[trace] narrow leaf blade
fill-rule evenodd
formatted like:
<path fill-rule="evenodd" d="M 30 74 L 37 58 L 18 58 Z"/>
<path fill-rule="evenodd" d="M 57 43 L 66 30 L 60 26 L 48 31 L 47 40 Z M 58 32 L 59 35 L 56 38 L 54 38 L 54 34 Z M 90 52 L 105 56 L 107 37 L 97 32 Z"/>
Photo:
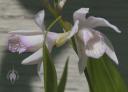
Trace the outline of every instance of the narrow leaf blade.
<path fill-rule="evenodd" d="M 67 80 L 68 69 L 68 65 L 69 59 L 68 57 L 64 68 L 64 69 L 61 79 L 59 83 L 57 92 L 64 92 Z"/>
<path fill-rule="evenodd" d="M 54 64 L 53 63 L 48 50 L 46 46 L 47 45 L 43 45 L 43 59 L 44 73 L 44 84 L 45 92 L 57 92 L 57 75 Z"/>
<path fill-rule="evenodd" d="M 99 59 L 91 59 L 93 58 L 89 59 L 89 61 L 87 67 L 87 71 L 86 71 L 88 75 L 88 79 L 89 83 L 91 89 L 89 90 L 92 92 L 128 92 L 127 86 L 124 81 L 123 78 L 120 73 L 118 69 L 106 55 L 105 55 Z"/>

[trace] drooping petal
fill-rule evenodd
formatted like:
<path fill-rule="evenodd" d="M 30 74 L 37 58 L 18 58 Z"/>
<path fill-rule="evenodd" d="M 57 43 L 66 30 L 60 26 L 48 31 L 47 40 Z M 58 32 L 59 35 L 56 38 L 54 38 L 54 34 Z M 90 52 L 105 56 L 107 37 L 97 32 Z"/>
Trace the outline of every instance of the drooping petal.
<path fill-rule="evenodd" d="M 116 31 L 116 32 L 121 33 L 121 32 L 117 27 L 113 25 L 105 19 L 103 18 L 91 16 L 87 18 L 85 24 L 85 26 L 90 28 L 101 27 L 109 27 Z"/>
<path fill-rule="evenodd" d="M 40 31 L 36 31 L 24 30 L 18 30 L 14 31 L 8 32 L 8 34 L 14 34 L 21 35 L 28 36 L 31 35 L 29 36 L 34 35 L 41 35 L 43 33 Z"/>
<path fill-rule="evenodd" d="M 117 64 L 119 64 L 117 57 L 114 50 L 113 50 L 108 46 L 106 44 L 106 54 Z"/>
<path fill-rule="evenodd" d="M 43 53 L 43 49 L 42 48 L 40 49 L 33 54 L 28 57 L 22 61 L 22 64 L 27 65 L 37 64 L 40 63 L 43 55 L 42 51 Z"/>
<path fill-rule="evenodd" d="M 79 20 L 78 20 L 76 21 L 75 21 L 74 25 L 69 33 L 68 37 L 66 38 L 69 39 L 77 33 L 79 28 L 78 26 L 79 24 Z"/>
<path fill-rule="evenodd" d="M 113 47 L 109 39 L 103 34 L 100 34 L 104 37 L 104 41 L 106 45 L 106 54 L 117 64 L 119 64 L 118 59 L 115 52 Z"/>
<path fill-rule="evenodd" d="M 44 23 L 45 11 L 43 10 L 39 11 L 35 16 L 35 22 L 42 30 L 43 32 L 45 29 Z"/>
<path fill-rule="evenodd" d="M 87 62 L 88 58 L 85 53 L 85 47 L 83 41 L 80 41 L 82 40 L 78 37 L 77 36 L 76 42 L 78 54 L 79 60 L 78 64 L 79 72 L 82 73 L 84 72 L 86 65 L 87 67 Z"/>
<path fill-rule="evenodd" d="M 13 35 L 9 36 L 8 45 L 10 51 L 13 52 L 17 52 L 21 53 L 27 51 L 28 52 L 32 52 L 36 51 L 40 48 L 42 47 L 42 43 L 44 38 L 43 39 L 43 35 L 39 35 L 29 36 L 19 35 L 11 34 Z"/>
<path fill-rule="evenodd" d="M 89 12 L 89 8 L 81 8 L 77 10 L 76 10 L 73 15 L 74 21 L 79 20 L 81 23 L 81 21 L 85 21 L 86 14 Z"/>
<path fill-rule="evenodd" d="M 39 76 L 42 81 L 43 79 L 43 72 L 44 74 L 43 69 L 43 62 L 40 62 L 37 67 L 37 71 Z"/>
<path fill-rule="evenodd" d="M 58 36 L 56 40 L 56 46 L 58 47 L 62 45 L 68 40 L 75 35 L 78 31 L 78 27 L 79 21 L 75 21 L 75 22 L 71 30 L 71 31 L 63 33 L 58 34 Z"/>
<path fill-rule="evenodd" d="M 93 38 L 93 35 L 89 29 L 86 28 L 84 29 L 79 30 L 78 34 L 76 36 L 77 39 L 76 40 L 77 49 L 78 53 L 79 60 L 78 65 L 80 74 L 81 73 L 83 73 L 87 64 L 88 57 L 87 56 L 85 52 L 85 50 L 89 40 Z"/>

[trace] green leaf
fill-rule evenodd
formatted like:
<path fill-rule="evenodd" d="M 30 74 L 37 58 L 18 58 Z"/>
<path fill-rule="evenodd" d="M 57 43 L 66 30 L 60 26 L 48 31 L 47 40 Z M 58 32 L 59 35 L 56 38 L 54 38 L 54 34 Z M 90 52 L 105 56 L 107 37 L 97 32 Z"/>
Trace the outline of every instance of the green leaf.
<path fill-rule="evenodd" d="M 121 76 L 120 72 L 115 64 L 112 63 L 112 60 L 111 60 L 105 55 L 103 56 L 99 59 L 94 59 L 90 58 L 87 66 L 87 71 L 84 71 L 88 73 L 85 75 L 89 75 L 87 77 L 90 87 L 90 91 L 93 92 L 128 92 L 127 86 L 124 81 L 122 76 Z"/>
<path fill-rule="evenodd" d="M 43 59 L 44 73 L 44 84 L 45 92 L 57 92 L 57 75 L 54 64 L 53 63 L 48 50 L 45 44 L 43 46 Z"/>
<path fill-rule="evenodd" d="M 57 92 L 64 92 L 67 80 L 68 65 L 69 59 L 68 57 L 64 68 L 64 69 L 61 79 L 59 83 Z"/>

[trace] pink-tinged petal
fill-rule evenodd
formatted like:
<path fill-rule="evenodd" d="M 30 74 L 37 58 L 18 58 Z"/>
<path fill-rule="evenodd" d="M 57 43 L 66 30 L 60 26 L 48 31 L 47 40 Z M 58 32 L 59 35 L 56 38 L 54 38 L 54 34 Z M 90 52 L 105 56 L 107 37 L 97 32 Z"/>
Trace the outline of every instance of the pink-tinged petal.
<path fill-rule="evenodd" d="M 88 58 L 85 53 L 85 47 L 83 41 L 80 41 L 82 40 L 78 37 L 77 36 L 76 42 L 78 54 L 79 59 L 78 66 L 80 74 L 84 72 L 86 65 L 87 67 L 87 62 Z"/>
<path fill-rule="evenodd" d="M 85 52 L 88 57 L 96 58 L 97 59 L 101 57 L 102 55 L 103 57 L 103 53 L 104 54 L 106 50 L 106 46 L 104 42 L 103 37 L 100 32 L 96 31 L 97 30 L 90 29 L 90 31 L 93 35 L 93 36 L 88 42 L 86 46 L 86 48 Z"/>
<path fill-rule="evenodd" d="M 85 20 L 86 15 L 89 11 L 89 8 L 81 8 L 77 10 L 76 10 L 73 15 L 74 21 L 79 20 L 81 23 L 81 21 L 85 21 L 86 19 Z"/>
<path fill-rule="evenodd" d="M 20 48 L 17 50 L 19 53 L 20 54 L 26 51 L 26 48 Z"/>
<path fill-rule="evenodd" d="M 121 33 L 121 31 L 115 26 L 109 22 L 105 19 L 103 18 L 90 16 L 90 17 L 87 18 L 85 24 L 86 27 L 94 28 L 97 27 L 109 27 L 116 31 L 116 32 Z"/>
<path fill-rule="evenodd" d="M 44 36 L 43 35 L 39 35 L 29 36 L 25 36 L 21 35 L 21 37 L 19 34 L 20 41 L 29 48 L 36 47 L 35 49 L 39 49 L 42 45 L 44 38 Z"/>
<path fill-rule="evenodd" d="M 44 37 L 44 35 L 18 35 L 21 33 L 17 34 L 13 33 L 9 36 L 8 45 L 8 47 L 11 52 L 17 52 L 21 53 L 26 52 L 32 52 L 36 51 L 40 48 L 41 48 L 43 43 Z M 46 39 L 46 44 L 50 52 L 52 48 L 55 44 L 55 42 L 58 36 L 58 34 L 53 32 L 48 32 Z"/>
<path fill-rule="evenodd" d="M 24 44 L 20 42 L 20 40 L 19 36 L 15 35 L 11 35 L 9 38 L 8 43 L 8 47 L 9 51 L 14 52 L 20 52 L 18 53 L 24 52 L 28 49 L 27 48 Z"/>
<path fill-rule="evenodd" d="M 78 64 L 79 72 L 82 73 L 84 72 L 86 65 L 87 67 L 87 62 L 88 58 L 85 52 L 86 47 L 89 41 L 89 40 L 93 38 L 93 35 L 89 29 L 83 29 L 79 30 L 79 31 L 77 35 L 76 34 L 77 38 L 76 36 L 76 42 L 78 54 L 79 60 Z"/>
<path fill-rule="evenodd" d="M 45 29 L 44 23 L 45 11 L 43 10 L 39 11 L 35 16 L 35 22 L 42 30 L 43 32 Z"/>
<path fill-rule="evenodd" d="M 48 48 L 48 49 L 50 53 L 53 47 L 54 47 L 56 43 L 56 39 L 57 39 L 59 34 L 57 33 L 52 32 L 48 32 L 46 40 L 46 44 Z"/>
<path fill-rule="evenodd" d="M 9 50 L 12 52 L 17 52 L 22 53 L 26 51 L 28 52 L 32 52 L 36 51 L 40 48 L 42 47 L 42 43 L 44 38 L 43 39 L 43 35 L 38 35 L 30 36 L 16 35 L 12 34 L 14 35 L 9 36 L 8 45 Z"/>
<path fill-rule="evenodd" d="M 110 58 L 111 59 L 117 64 L 119 64 L 118 59 L 115 52 L 113 47 L 109 39 L 103 34 L 100 34 L 104 37 L 104 41 L 106 45 L 106 53 Z"/>
<path fill-rule="evenodd" d="M 52 40 L 56 40 L 58 38 L 59 34 L 59 33 L 52 32 L 48 32 L 47 34 L 47 38 L 51 39 Z"/>
<path fill-rule="evenodd" d="M 90 29 L 85 28 L 80 30 L 79 31 L 78 35 L 83 42 L 85 46 L 87 45 L 89 40 L 93 38 L 93 35 L 91 31 L 90 30 Z"/>
<path fill-rule="evenodd" d="M 104 42 L 100 41 L 99 42 L 95 42 L 92 47 L 91 49 L 86 49 L 85 52 L 88 57 L 96 58 L 97 59 L 101 57 L 102 55 L 103 57 L 104 52 L 105 54 L 106 48 Z M 90 46 L 89 44 L 88 46 Z"/>
<path fill-rule="evenodd" d="M 36 31 L 24 30 L 18 30 L 14 31 L 8 32 L 8 34 L 14 34 L 27 36 L 36 35 L 41 35 L 43 33 L 40 31 Z"/>
<path fill-rule="evenodd" d="M 76 20 L 70 32 L 69 33 L 68 37 L 66 38 L 69 39 L 75 35 L 78 31 L 79 27 L 78 28 L 79 23 L 78 19 L 77 22 Z"/>
<path fill-rule="evenodd" d="M 42 48 L 40 49 L 33 54 L 28 57 L 22 61 L 22 64 L 27 65 L 37 64 L 40 63 L 43 55 L 42 51 L 43 53 L 43 49 Z"/>

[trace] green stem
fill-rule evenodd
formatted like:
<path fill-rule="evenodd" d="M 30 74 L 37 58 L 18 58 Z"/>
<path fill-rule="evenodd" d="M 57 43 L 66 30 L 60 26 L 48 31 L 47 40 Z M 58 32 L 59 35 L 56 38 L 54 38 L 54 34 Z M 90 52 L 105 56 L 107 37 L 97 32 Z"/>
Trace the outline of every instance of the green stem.
<path fill-rule="evenodd" d="M 51 29 L 61 18 L 61 16 L 60 16 L 57 18 L 49 25 L 45 34 L 44 41 L 43 43 L 44 45 L 46 40 L 47 34 Z"/>
<path fill-rule="evenodd" d="M 58 10 L 56 10 L 51 6 L 47 0 L 43 0 L 43 3 L 44 5 L 50 12 L 55 18 L 59 18 L 57 17 L 60 16 L 58 12 L 56 11 Z M 59 21 L 59 22 L 62 27 L 63 28 L 67 31 L 68 31 L 72 28 L 68 27 L 71 25 L 68 21 L 68 25 L 67 22 L 65 25 L 65 21 L 61 18 Z M 72 45 L 76 53 L 78 54 L 77 51 L 76 43 L 75 42 L 75 38 L 74 37 L 70 40 L 72 40 Z"/>
<path fill-rule="evenodd" d="M 62 17 L 60 16 L 57 18 L 48 26 L 47 31 L 51 31 L 50 30 L 59 20 L 61 20 Z"/>
<path fill-rule="evenodd" d="M 43 3 L 44 5 L 50 12 L 55 18 L 59 18 L 57 17 L 60 16 L 58 12 L 51 6 L 47 0 L 43 0 Z M 61 17 L 60 21 L 59 21 L 61 26 L 67 31 L 71 30 L 67 27 L 66 28 L 65 22 Z"/>

